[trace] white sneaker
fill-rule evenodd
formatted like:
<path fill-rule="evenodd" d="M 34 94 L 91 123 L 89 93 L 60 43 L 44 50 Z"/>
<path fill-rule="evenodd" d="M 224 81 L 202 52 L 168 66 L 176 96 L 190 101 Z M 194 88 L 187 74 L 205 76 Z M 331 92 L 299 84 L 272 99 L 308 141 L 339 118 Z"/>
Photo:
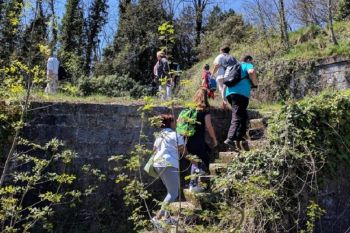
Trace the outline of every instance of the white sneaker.
<path fill-rule="evenodd" d="M 156 229 L 162 229 L 162 227 L 159 220 L 155 217 L 154 216 L 151 220 L 151 222 L 154 226 Z"/>
<path fill-rule="evenodd" d="M 203 188 L 201 188 L 201 187 L 197 185 L 198 186 L 191 186 L 189 187 L 189 191 L 196 193 L 203 192 Z"/>

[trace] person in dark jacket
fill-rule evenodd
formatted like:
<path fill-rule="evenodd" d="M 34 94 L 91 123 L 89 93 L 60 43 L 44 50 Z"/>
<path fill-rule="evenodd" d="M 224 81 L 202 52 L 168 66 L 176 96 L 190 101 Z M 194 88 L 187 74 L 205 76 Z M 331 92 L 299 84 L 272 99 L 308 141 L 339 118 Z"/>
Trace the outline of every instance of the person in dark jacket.
<path fill-rule="evenodd" d="M 156 81 L 156 82 L 159 87 L 160 96 L 162 100 L 166 100 L 170 98 L 171 98 L 172 86 L 172 82 L 169 73 L 170 70 L 168 61 L 164 52 L 163 51 L 159 51 L 158 53 L 157 51 L 157 62 L 154 67 L 153 71 Z"/>
<path fill-rule="evenodd" d="M 201 167 L 196 163 L 192 163 L 191 170 L 191 175 L 195 175 L 198 170 L 204 170 L 208 171 L 210 159 L 209 154 L 210 150 L 209 146 L 205 143 L 205 135 L 207 130 L 213 142 L 213 146 L 216 147 L 218 144 L 215 133 L 212 123 L 211 118 L 209 111 L 208 93 L 206 88 L 202 87 L 195 93 L 194 99 L 195 105 L 196 103 L 197 116 L 194 135 L 189 137 L 186 145 L 188 153 L 198 156 L 202 160 Z M 190 182 L 190 191 L 199 191 L 197 179 L 192 179 Z"/>

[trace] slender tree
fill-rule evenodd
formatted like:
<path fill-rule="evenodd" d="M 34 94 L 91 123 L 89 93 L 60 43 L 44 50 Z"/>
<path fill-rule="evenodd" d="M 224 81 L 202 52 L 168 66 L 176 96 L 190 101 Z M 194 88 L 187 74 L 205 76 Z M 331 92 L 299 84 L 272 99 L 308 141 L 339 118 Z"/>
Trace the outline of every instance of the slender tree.
<path fill-rule="evenodd" d="M 338 42 L 335 35 L 333 24 L 333 19 L 332 4 L 332 0 L 328 0 L 327 3 L 328 3 L 327 8 L 328 6 L 328 12 L 329 28 L 332 41 L 335 45 L 338 45 Z"/>
<path fill-rule="evenodd" d="M 218 1 L 212 0 L 182 0 L 187 3 L 191 3 L 195 13 L 195 28 L 196 34 L 195 45 L 197 46 L 200 44 L 201 40 L 201 35 L 203 31 L 203 27 L 204 13 L 208 6 L 212 4 L 218 3 Z"/>
<path fill-rule="evenodd" d="M 286 16 L 285 9 L 285 4 L 284 0 L 279 0 L 279 10 L 280 24 L 281 40 L 283 44 L 287 47 L 289 47 L 289 43 L 288 28 Z"/>
<path fill-rule="evenodd" d="M 87 29 L 86 33 L 87 37 L 86 51 L 84 69 L 86 75 L 90 74 L 92 56 L 95 49 L 98 44 L 99 40 L 99 34 L 107 21 L 107 8 L 108 10 L 107 0 L 94 0 L 94 1 L 90 7 L 89 11 L 89 15 L 87 21 Z"/>
<path fill-rule="evenodd" d="M 58 38 L 58 29 L 57 18 L 55 10 L 54 0 L 49 0 L 48 2 L 51 13 L 51 17 L 50 15 L 51 21 L 51 33 L 50 48 L 53 50 L 55 50 L 57 44 Z"/>

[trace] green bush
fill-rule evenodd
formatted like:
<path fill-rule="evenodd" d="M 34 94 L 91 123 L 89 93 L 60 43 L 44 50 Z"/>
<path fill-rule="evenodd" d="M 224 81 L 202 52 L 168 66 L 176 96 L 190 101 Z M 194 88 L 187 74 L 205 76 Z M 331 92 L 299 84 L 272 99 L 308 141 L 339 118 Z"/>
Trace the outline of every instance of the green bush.
<path fill-rule="evenodd" d="M 78 84 L 79 89 L 80 93 L 84 96 L 88 96 L 94 94 L 100 94 L 105 95 L 111 97 L 119 97 L 130 96 L 134 98 L 138 98 L 142 96 L 149 95 L 150 91 L 150 87 L 140 85 L 140 84 L 132 79 L 127 75 L 122 76 L 112 75 L 107 76 L 98 76 L 89 78 L 85 77 L 79 79 Z"/>
<path fill-rule="evenodd" d="M 224 203 L 218 203 L 218 206 L 230 205 L 237 206 L 244 206 L 245 218 L 250 220 L 243 226 L 246 232 L 288 232 L 288 229 L 304 229 L 312 233 L 315 221 L 325 213 L 322 206 L 318 206 L 317 200 L 321 195 L 324 181 L 335 176 L 339 176 L 349 165 L 350 131 L 350 91 L 346 91 L 330 93 L 326 92 L 316 97 L 308 97 L 301 101 L 286 105 L 282 110 L 269 124 L 269 137 L 270 144 L 264 148 L 243 153 L 229 165 L 228 173 L 216 180 L 213 189 L 219 193 L 223 190 L 230 190 L 233 195 L 225 198 Z M 223 216 L 220 222 L 229 221 L 231 208 L 225 212 L 221 211 L 215 215 Z"/>

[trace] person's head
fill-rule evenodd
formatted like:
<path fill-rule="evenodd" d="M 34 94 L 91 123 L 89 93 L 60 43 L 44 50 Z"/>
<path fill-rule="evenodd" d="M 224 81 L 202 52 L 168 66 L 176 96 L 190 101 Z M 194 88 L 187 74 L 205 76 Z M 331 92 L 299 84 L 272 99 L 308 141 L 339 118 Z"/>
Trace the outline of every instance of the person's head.
<path fill-rule="evenodd" d="M 203 67 L 203 70 L 209 71 L 210 67 L 209 64 L 205 64 Z"/>
<path fill-rule="evenodd" d="M 210 107 L 208 99 L 208 93 L 206 88 L 200 87 L 196 92 L 193 98 L 193 99 L 195 103 L 197 108 L 201 109 L 205 109 L 209 107 Z"/>
<path fill-rule="evenodd" d="M 164 51 L 158 51 L 157 54 L 157 59 L 159 60 L 164 57 L 165 57 L 165 55 Z"/>
<path fill-rule="evenodd" d="M 223 53 L 229 53 L 230 52 L 230 48 L 229 45 L 224 45 L 220 48 L 220 52 Z"/>
<path fill-rule="evenodd" d="M 240 59 L 241 62 L 252 63 L 253 59 L 254 58 L 250 55 L 246 54 L 247 55 L 243 55 Z"/>
<path fill-rule="evenodd" d="M 162 114 L 160 115 L 161 121 L 161 128 L 170 128 L 174 129 L 175 127 L 175 120 L 173 115 L 169 114 Z"/>

